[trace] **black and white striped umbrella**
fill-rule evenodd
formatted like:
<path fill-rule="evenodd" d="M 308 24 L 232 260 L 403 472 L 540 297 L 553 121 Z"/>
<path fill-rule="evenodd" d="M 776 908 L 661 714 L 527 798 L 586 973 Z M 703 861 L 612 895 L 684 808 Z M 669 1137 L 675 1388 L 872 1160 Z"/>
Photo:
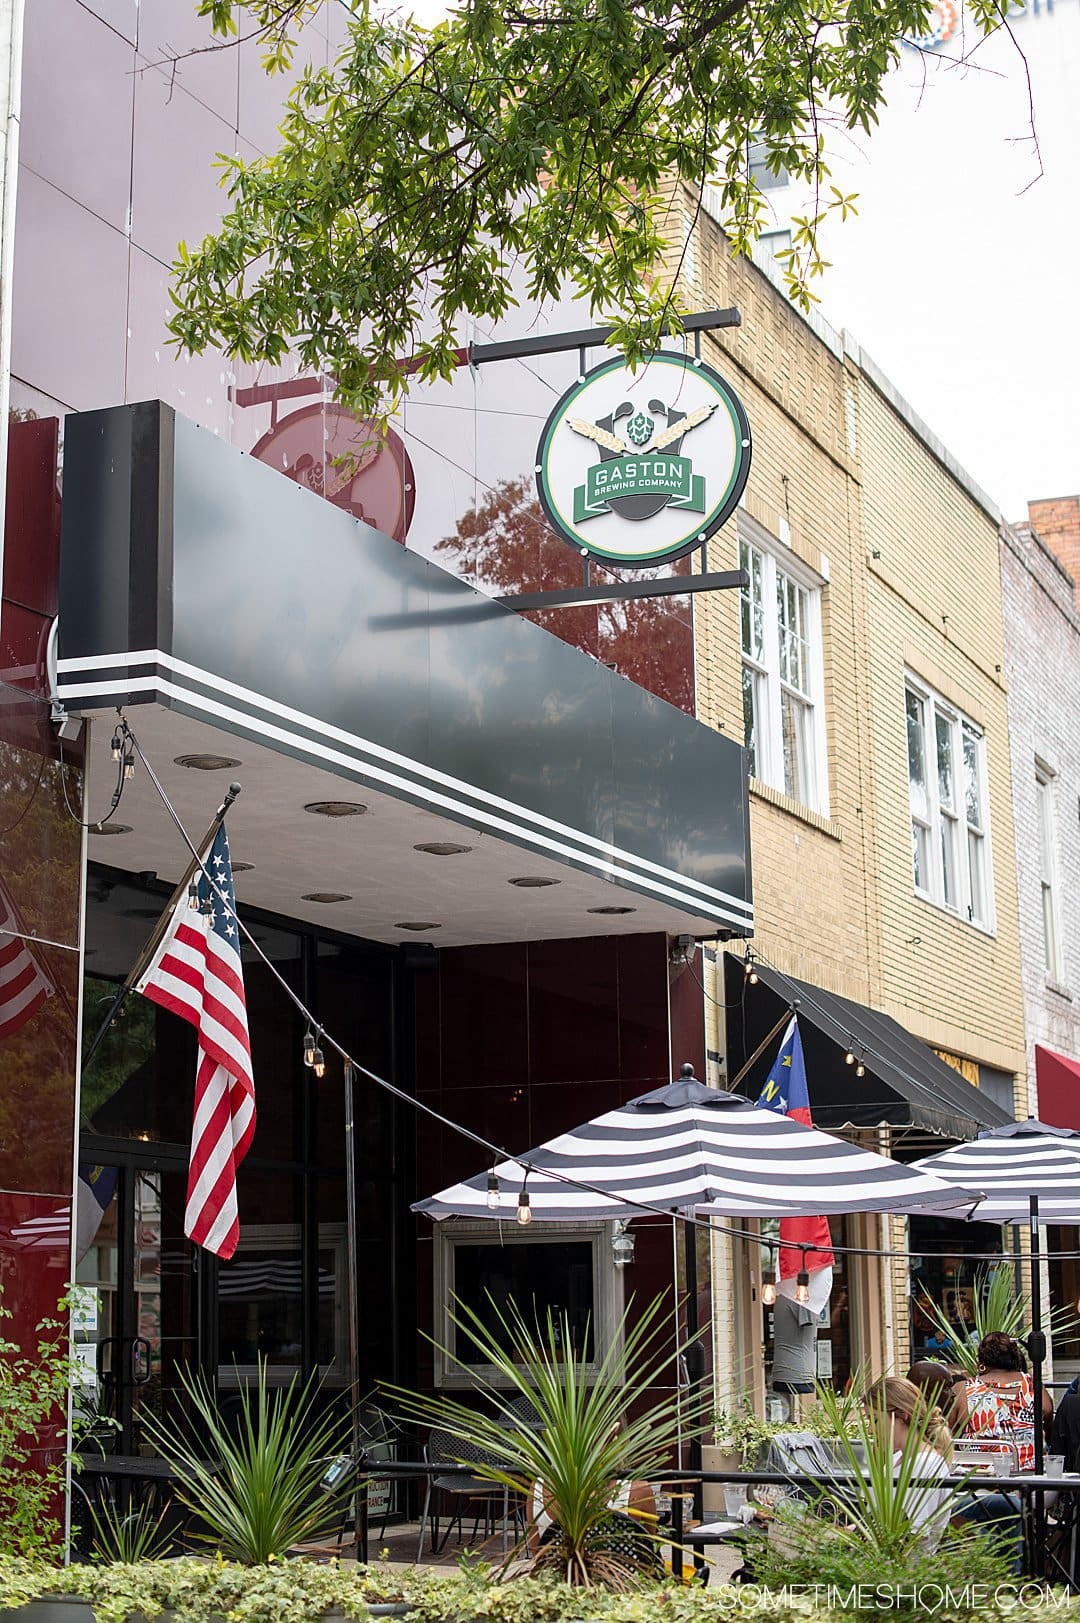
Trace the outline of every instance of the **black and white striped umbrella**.
<path fill-rule="evenodd" d="M 1014 1225 L 1028 1222 L 1030 1235 L 1030 1294 L 1033 1335 L 1029 1342 L 1033 1369 L 1035 1413 L 1042 1413 L 1044 1338 L 1040 1270 L 1040 1223 L 1080 1223 L 1080 1133 L 1029 1119 L 980 1133 L 975 1139 L 915 1163 L 930 1174 L 956 1184 L 974 1184 L 983 1189 L 985 1197 L 970 1215 L 976 1221 Z M 1044 1428 L 1036 1425 L 1034 1439 L 1036 1475 L 1043 1470 Z"/>
<path fill-rule="evenodd" d="M 978 1188 L 961 1188 L 726 1093 L 710 1089 L 691 1076 L 651 1092 L 494 1168 L 498 1189 L 490 1189 L 487 1171 L 417 1203 L 413 1209 L 437 1219 L 453 1216 L 514 1219 L 524 1183 L 532 1216 L 542 1221 L 623 1220 L 642 1215 L 643 1208 L 669 1213 L 703 1208 L 731 1217 L 792 1217 L 813 1214 L 924 1211 L 964 1217 L 980 1198 Z"/>
<path fill-rule="evenodd" d="M 914 1166 L 946 1182 L 982 1190 L 985 1197 L 971 1215 L 975 1221 L 1010 1224 L 1028 1223 L 1032 1217 L 1032 1197 L 1036 1200 L 1035 1214 L 1041 1222 L 1080 1223 L 1080 1132 L 1054 1127 L 1032 1118 L 980 1133 L 975 1139 L 918 1161 Z"/>

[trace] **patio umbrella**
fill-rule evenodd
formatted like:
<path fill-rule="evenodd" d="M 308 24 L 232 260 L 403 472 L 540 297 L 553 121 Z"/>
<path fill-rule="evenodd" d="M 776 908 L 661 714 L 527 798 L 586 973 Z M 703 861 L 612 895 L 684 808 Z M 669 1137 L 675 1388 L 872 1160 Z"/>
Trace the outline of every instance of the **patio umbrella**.
<path fill-rule="evenodd" d="M 708 1088 L 690 1075 L 639 1097 L 492 1169 L 499 1189 L 490 1189 L 487 1170 L 414 1205 L 413 1209 L 433 1217 L 513 1218 L 524 1186 L 532 1216 L 542 1221 L 625 1220 L 641 1215 L 644 1207 L 670 1214 L 697 1209 L 743 1218 L 874 1212 L 924 1211 L 964 1217 L 980 1199 L 979 1184 L 963 1188 L 752 1104 L 740 1096 Z"/>
<path fill-rule="evenodd" d="M 522 1191 L 527 1191 L 530 1216 L 543 1221 L 626 1220 L 642 1215 L 642 1208 L 673 1215 L 697 1209 L 746 1218 L 855 1213 L 925 1211 L 962 1217 L 980 1200 L 978 1191 L 956 1187 L 731 1094 L 705 1087 L 685 1065 L 681 1077 L 534 1149 L 415 1204 L 413 1209 L 438 1220 L 453 1216 L 513 1219 Z M 687 1239 L 687 1331 L 696 1331 L 696 1246 Z M 692 1439 L 691 1461 L 698 1464 L 697 1441 Z"/>
<path fill-rule="evenodd" d="M 985 1197 L 969 1215 L 974 1221 L 1030 1226 L 1032 1335 L 1028 1346 L 1032 1357 L 1035 1412 L 1035 1472 L 1042 1473 L 1044 1461 L 1044 1439 L 1041 1421 L 1043 1397 L 1042 1365 L 1045 1354 L 1045 1336 L 1042 1329 L 1039 1222 L 1080 1223 L 1080 1134 L 1072 1129 L 1058 1128 L 1031 1118 L 980 1133 L 975 1139 L 913 1163 L 916 1167 L 950 1183 L 981 1188 Z"/>

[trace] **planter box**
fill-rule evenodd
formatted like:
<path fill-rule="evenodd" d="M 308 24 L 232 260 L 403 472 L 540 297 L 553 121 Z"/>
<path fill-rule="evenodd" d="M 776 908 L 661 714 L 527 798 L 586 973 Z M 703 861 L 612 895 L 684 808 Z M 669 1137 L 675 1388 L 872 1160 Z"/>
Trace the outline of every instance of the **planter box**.
<path fill-rule="evenodd" d="M 97 1623 L 91 1603 L 78 1597 L 55 1596 L 35 1600 L 20 1608 L 0 1609 L 0 1623 Z M 368 1608 L 369 1616 L 376 1618 L 397 1618 L 406 1616 L 410 1610 L 408 1603 L 371 1603 Z M 322 1623 L 344 1623 L 343 1613 L 328 1612 L 323 1614 Z M 173 1614 L 166 1611 L 154 1623 L 170 1623 Z M 221 1619 L 207 1619 L 207 1623 L 222 1623 Z"/>

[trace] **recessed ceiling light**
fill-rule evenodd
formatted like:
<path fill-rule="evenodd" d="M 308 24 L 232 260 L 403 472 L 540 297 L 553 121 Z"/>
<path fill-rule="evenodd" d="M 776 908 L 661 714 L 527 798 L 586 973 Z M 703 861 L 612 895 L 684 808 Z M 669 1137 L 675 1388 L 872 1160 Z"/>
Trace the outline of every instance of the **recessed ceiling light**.
<path fill-rule="evenodd" d="M 251 871 L 257 866 L 253 863 L 240 861 L 235 861 L 231 863 L 234 875 L 243 872 Z"/>
<path fill-rule="evenodd" d="M 397 922 L 394 927 L 400 929 L 415 932 L 422 932 L 434 930 L 442 927 L 440 923 L 413 921 L 411 922 Z"/>
<path fill-rule="evenodd" d="M 630 914 L 638 911 L 635 907 L 619 905 L 610 905 L 590 908 L 586 911 L 592 914 L 611 916 Z"/>
<path fill-rule="evenodd" d="M 450 842 L 437 842 L 418 843 L 412 848 L 418 852 L 440 856 L 449 856 L 459 854 L 466 854 L 472 851 L 472 846 Z"/>
<path fill-rule="evenodd" d="M 521 888 L 544 888 L 557 885 L 562 881 L 556 878 L 540 876 L 525 876 L 512 878 L 507 882 Z"/>
<path fill-rule="evenodd" d="M 89 833 L 105 836 L 126 834 L 132 831 L 132 826 L 116 822 L 93 823 L 89 827 Z"/>
<path fill-rule="evenodd" d="M 337 903 L 352 900 L 352 895 L 345 893 L 325 892 L 305 893 L 301 899 L 310 902 L 325 904 Z"/>
<path fill-rule="evenodd" d="M 368 809 L 366 805 L 361 803 L 341 801 L 332 801 L 328 800 L 305 804 L 304 810 L 310 813 L 332 818 L 339 818 L 365 815 Z"/>
<path fill-rule="evenodd" d="M 186 768 L 204 771 L 214 771 L 237 767 L 242 764 L 238 759 L 212 754 L 203 754 L 193 753 L 174 758 L 174 763 Z"/>

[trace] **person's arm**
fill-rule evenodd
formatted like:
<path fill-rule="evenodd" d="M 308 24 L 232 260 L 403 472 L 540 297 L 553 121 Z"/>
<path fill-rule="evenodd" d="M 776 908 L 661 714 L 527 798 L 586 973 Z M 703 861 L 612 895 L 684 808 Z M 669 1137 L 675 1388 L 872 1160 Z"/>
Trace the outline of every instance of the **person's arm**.
<path fill-rule="evenodd" d="M 655 1524 L 658 1518 L 655 1496 L 651 1487 L 647 1482 L 634 1480 L 631 1485 L 627 1506 L 630 1514 L 646 1523 Z"/>

